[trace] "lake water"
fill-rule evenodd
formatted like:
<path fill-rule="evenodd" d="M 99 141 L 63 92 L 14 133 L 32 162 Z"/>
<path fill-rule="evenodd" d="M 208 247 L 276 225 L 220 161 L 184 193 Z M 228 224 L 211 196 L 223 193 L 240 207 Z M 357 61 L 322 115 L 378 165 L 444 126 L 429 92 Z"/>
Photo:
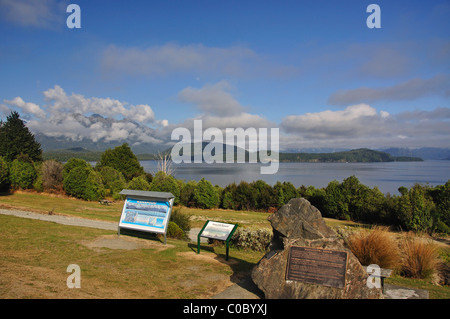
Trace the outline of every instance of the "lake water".
<path fill-rule="evenodd" d="M 429 160 L 421 162 L 394 162 L 372 163 L 280 163 L 278 173 L 271 175 L 260 175 L 260 168 L 263 164 L 252 164 L 248 163 L 242 164 L 189 164 L 185 163 L 173 165 L 175 178 L 187 181 L 192 180 L 198 181 L 203 177 L 208 180 L 214 185 L 224 187 L 234 182 L 238 184 L 242 181 L 252 182 L 261 179 L 273 186 L 278 181 L 288 181 L 297 187 L 304 185 L 318 188 L 327 186 L 330 181 L 335 180 L 340 182 L 347 177 L 355 175 L 361 183 L 370 187 L 376 186 L 384 193 L 399 194 L 397 189 L 401 186 L 410 187 L 416 183 L 429 184 L 433 186 L 445 184 L 450 178 L 450 161 L 436 161 Z M 145 171 L 154 174 L 157 170 L 157 161 L 140 161 Z"/>

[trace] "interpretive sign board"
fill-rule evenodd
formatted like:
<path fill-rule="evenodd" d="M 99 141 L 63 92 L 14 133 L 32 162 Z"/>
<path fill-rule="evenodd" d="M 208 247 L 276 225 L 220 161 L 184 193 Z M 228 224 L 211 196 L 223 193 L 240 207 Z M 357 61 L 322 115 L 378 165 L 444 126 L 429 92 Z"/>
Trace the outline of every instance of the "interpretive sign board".
<path fill-rule="evenodd" d="M 122 195 L 126 195 L 126 197 L 119 223 L 119 236 L 120 234 L 120 228 L 124 228 L 141 231 L 155 233 L 164 235 L 164 239 L 166 242 L 166 233 L 169 222 L 174 199 L 174 197 L 171 193 L 159 192 L 153 192 L 130 190 L 123 190 L 119 193 Z"/>
<path fill-rule="evenodd" d="M 286 273 L 286 280 L 292 280 L 338 288 L 345 288 L 345 279 L 348 257 L 347 252 L 326 249 L 296 246 L 290 247 L 290 248 Z"/>
<path fill-rule="evenodd" d="M 197 253 L 200 253 L 200 237 L 208 238 L 217 240 L 221 240 L 226 242 L 226 260 L 228 260 L 229 252 L 229 242 L 233 234 L 237 227 L 237 224 L 230 224 L 219 222 L 212 221 L 208 220 L 205 224 L 201 230 L 198 235 L 198 246 Z"/>

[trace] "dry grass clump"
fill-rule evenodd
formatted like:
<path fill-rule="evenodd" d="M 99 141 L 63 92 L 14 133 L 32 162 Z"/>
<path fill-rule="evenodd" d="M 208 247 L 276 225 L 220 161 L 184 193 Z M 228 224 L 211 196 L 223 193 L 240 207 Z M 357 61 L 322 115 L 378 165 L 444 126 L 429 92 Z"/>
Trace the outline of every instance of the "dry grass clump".
<path fill-rule="evenodd" d="M 362 229 L 354 233 L 347 238 L 346 243 L 349 248 L 356 257 L 357 257 L 361 264 L 367 266 L 371 264 L 376 264 L 382 268 L 388 268 L 392 269 L 397 267 L 400 260 L 400 253 L 398 245 L 392 233 L 389 233 L 384 227 L 375 227 L 370 230 Z"/>
<path fill-rule="evenodd" d="M 401 242 L 401 266 L 400 271 L 403 276 L 413 278 L 421 278 L 421 279 L 430 277 L 437 269 L 439 262 L 438 247 L 434 244 L 421 238 L 415 237 L 411 235 L 407 235 Z"/>

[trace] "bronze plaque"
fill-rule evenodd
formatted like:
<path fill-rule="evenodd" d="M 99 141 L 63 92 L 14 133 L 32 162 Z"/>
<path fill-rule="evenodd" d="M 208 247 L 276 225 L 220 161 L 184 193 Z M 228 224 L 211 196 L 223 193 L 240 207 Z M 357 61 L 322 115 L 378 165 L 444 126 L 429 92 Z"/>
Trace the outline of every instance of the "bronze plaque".
<path fill-rule="evenodd" d="M 307 247 L 293 246 L 290 249 L 286 273 L 286 280 L 293 280 L 308 283 L 340 288 L 344 288 L 347 262 L 347 252 L 325 249 Z"/>

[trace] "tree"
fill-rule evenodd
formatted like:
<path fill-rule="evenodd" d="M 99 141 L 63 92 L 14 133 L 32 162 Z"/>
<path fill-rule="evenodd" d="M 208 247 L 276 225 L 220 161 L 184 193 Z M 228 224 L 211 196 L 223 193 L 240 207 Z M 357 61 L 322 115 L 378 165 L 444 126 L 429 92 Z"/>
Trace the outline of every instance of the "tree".
<path fill-rule="evenodd" d="M 250 184 L 252 188 L 255 195 L 256 209 L 263 210 L 267 210 L 271 207 L 277 207 L 277 194 L 275 190 L 268 184 L 262 180 L 258 180 Z"/>
<path fill-rule="evenodd" d="M 235 200 L 235 195 L 237 187 L 237 185 L 233 182 L 225 187 L 223 190 L 222 200 L 221 207 L 225 209 L 236 209 Z"/>
<path fill-rule="evenodd" d="M 97 168 L 108 166 L 113 168 L 122 173 L 126 180 L 129 181 L 135 177 L 145 174 L 144 170 L 136 156 L 126 142 L 120 146 L 115 147 L 113 150 L 109 149 L 102 153 L 100 161 L 97 164 Z"/>
<path fill-rule="evenodd" d="M 219 196 L 216 190 L 212 184 L 208 181 L 202 178 L 197 184 L 194 190 L 194 200 L 197 207 L 209 209 L 215 207 L 219 204 Z"/>
<path fill-rule="evenodd" d="M 242 210 L 254 210 L 256 207 L 256 195 L 253 190 L 249 183 L 245 182 L 246 181 L 241 181 L 239 185 L 237 187 L 235 191 L 234 198 L 235 209 Z"/>
<path fill-rule="evenodd" d="M 416 231 L 427 231 L 431 228 L 432 224 L 432 211 L 434 210 L 435 206 L 431 199 L 427 193 L 426 187 L 419 184 L 415 184 L 410 190 L 409 195 L 412 209 L 411 214 L 411 218 L 407 224 L 409 229 Z"/>
<path fill-rule="evenodd" d="M 35 139 L 33 134 L 28 129 L 20 118 L 18 112 L 12 112 L 7 118 L 6 122 L 0 122 L 0 156 L 3 156 L 7 161 L 12 162 L 18 156 L 21 154 L 26 154 L 34 161 L 42 161 L 42 154 L 41 145 Z"/>
<path fill-rule="evenodd" d="M 186 206 L 187 207 L 191 207 L 195 206 L 194 193 L 194 191 L 197 185 L 197 181 L 191 180 L 189 181 L 183 185 L 180 191 L 180 203 Z"/>
<path fill-rule="evenodd" d="M 172 166 L 172 161 L 170 153 L 158 153 L 157 157 L 158 163 L 158 171 L 162 171 L 163 172 L 167 175 L 173 175 L 174 170 Z"/>
<path fill-rule="evenodd" d="M 325 200 L 323 216 L 334 218 L 341 219 L 349 219 L 349 213 L 348 204 L 344 193 L 339 182 L 335 180 L 330 182 L 327 186 L 325 190 L 326 194 L 325 195 Z"/>

